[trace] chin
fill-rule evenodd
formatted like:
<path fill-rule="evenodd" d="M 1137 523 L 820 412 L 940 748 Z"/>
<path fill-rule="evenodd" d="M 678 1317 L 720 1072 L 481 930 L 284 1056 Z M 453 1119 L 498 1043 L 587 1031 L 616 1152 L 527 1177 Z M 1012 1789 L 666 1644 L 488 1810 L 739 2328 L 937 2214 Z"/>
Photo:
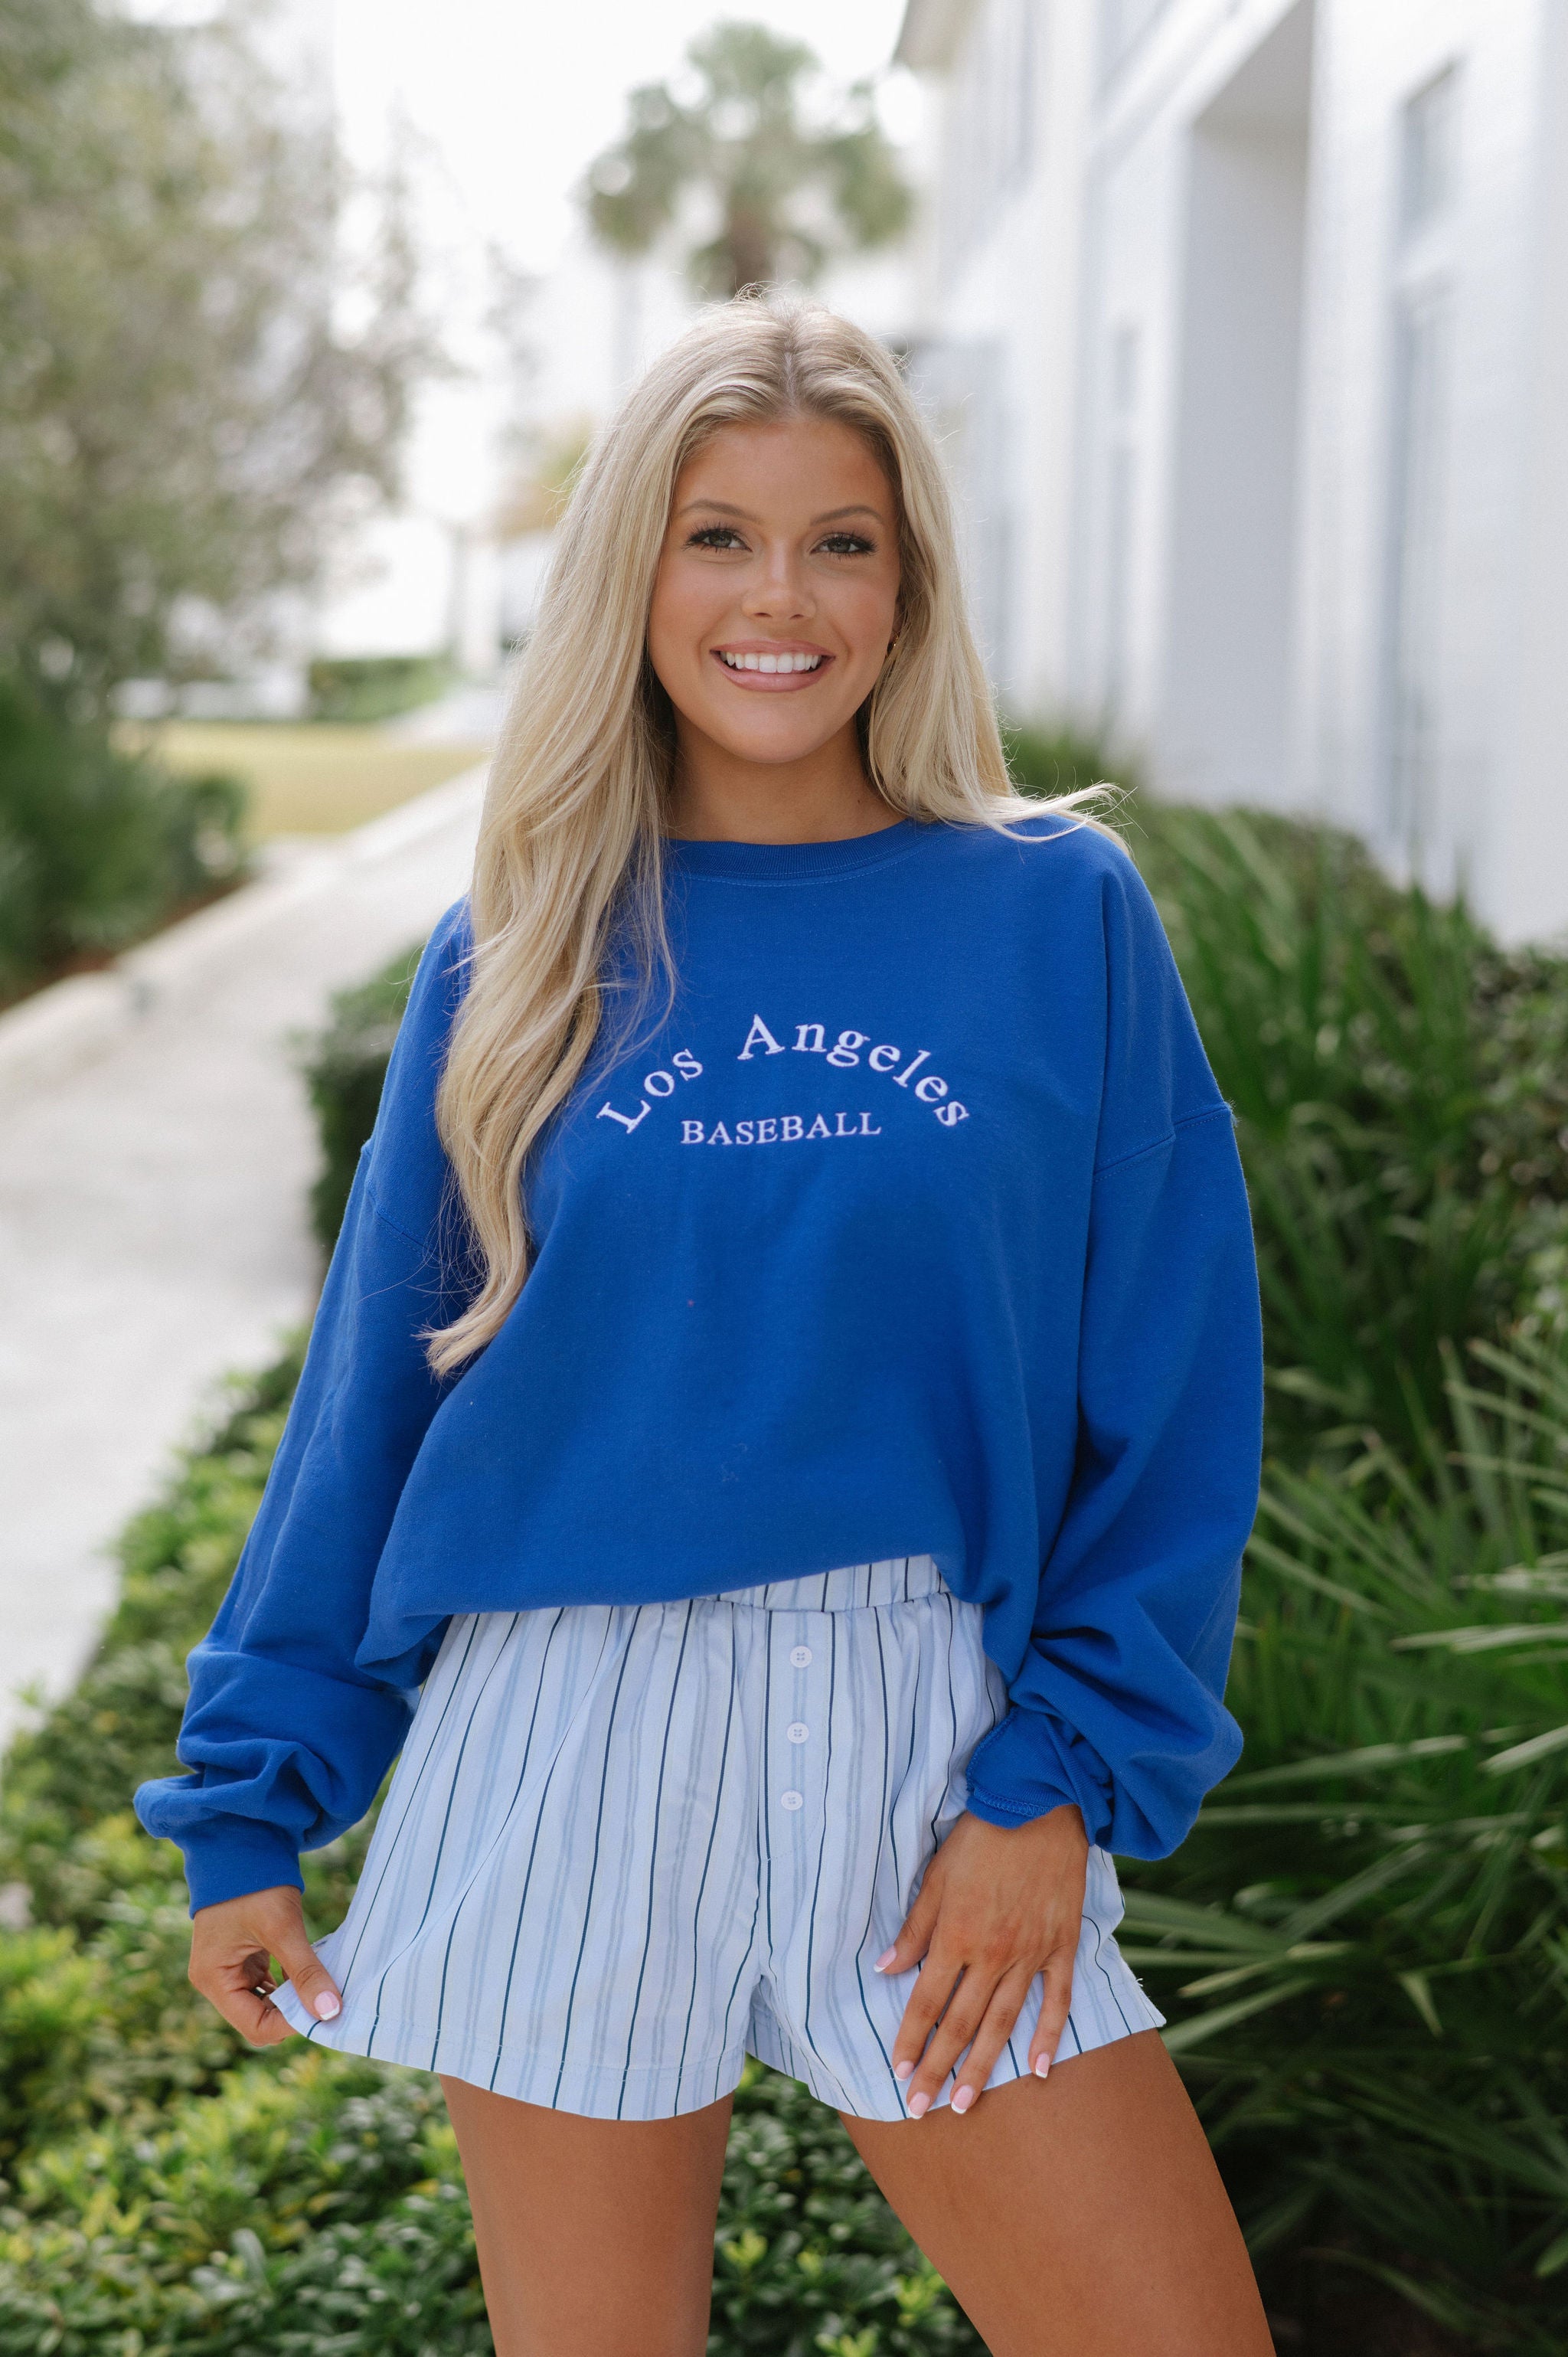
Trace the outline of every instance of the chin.
<path fill-rule="evenodd" d="M 734 757 L 771 764 L 806 759 L 840 736 L 852 716 L 792 710 L 793 699 L 757 699 L 754 708 L 738 714 L 732 708 L 691 715 L 708 737 Z"/>
<path fill-rule="evenodd" d="M 806 730 L 732 730 L 710 732 L 715 741 L 735 758 L 764 766 L 781 766 L 810 759 L 841 733 L 837 727 L 825 733 L 816 728 Z"/>

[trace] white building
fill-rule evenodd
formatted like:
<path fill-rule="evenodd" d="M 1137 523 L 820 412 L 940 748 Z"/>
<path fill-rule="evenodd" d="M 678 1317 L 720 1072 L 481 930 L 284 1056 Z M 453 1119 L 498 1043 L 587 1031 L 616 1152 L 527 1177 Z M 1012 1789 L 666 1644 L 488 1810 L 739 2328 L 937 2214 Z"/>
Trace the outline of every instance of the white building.
<path fill-rule="evenodd" d="M 965 506 L 972 586 L 1004 700 L 1018 714 L 1100 723 L 1143 753 L 1163 795 L 1318 812 L 1357 828 L 1396 870 L 1466 888 L 1477 909 L 1509 938 L 1542 937 L 1568 926 L 1568 6 L 1563 0 L 909 0 L 897 53 L 937 94 L 916 366 L 945 425 Z"/>

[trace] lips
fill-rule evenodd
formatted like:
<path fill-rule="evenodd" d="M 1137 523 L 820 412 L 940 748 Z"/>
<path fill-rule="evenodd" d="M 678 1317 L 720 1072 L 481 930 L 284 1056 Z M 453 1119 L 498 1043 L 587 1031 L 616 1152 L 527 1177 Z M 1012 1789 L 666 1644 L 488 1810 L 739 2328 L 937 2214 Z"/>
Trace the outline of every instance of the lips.
<path fill-rule="evenodd" d="M 748 692 L 788 693 L 806 686 L 824 674 L 834 660 L 826 651 L 817 647 L 757 641 L 711 650 L 714 659 L 731 683 Z"/>

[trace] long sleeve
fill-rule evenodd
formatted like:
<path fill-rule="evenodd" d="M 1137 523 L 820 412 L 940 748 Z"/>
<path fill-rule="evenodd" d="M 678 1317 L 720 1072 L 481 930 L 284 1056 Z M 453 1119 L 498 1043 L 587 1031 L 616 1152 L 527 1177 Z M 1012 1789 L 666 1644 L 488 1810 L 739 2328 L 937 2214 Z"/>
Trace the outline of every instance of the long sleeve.
<path fill-rule="evenodd" d="M 193 1908 L 299 1878 L 298 1852 L 330 1840 L 362 1816 L 402 1740 L 411 1714 L 411 1693 L 357 1667 L 375 1570 L 410 1468 L 446 1388 L 429 1371 L 420 1333 L 458 1308 L 462 1271 L 440 1250 L 449 1169 L 435 1130 L 434 1093 L 461 985 L 462 909 L 438 926 L 419 969 L 392 1060 L 374 1135 L 363 1153 L 316 1318 L 303 1374 L 252 1530 L 212 1630 L 189 1656 L 190 1694 L 177 1751 L 190 1773 L 143 1785 L 135 1801 L 144 1825 L 184 1849 Z"/>
<path fill-rule="evenodd" d="M 1261 1319 L 1249 1209 L 1229 1107 L 1219 1101 L 1155 910 L 1129 865 L 1108 896 L 1108 1032 L 1101 1148 L 1093 1185 L 1079 1332 L 1078 1448 L 1067 1504 L 1045 1555 L 1030 1648 L 1010 1686 L 1012 1708 L 970 1760 L 970 1806 L 982 1817 L 1008 1825 L 1076 1802 L 1093 1842 L 1132 1857 L 1164 1857 L 1186 1836 L 1205 1792 L 1234 1766 L 1241 1737 L 1222 1702 L 1239 1601 L 1240 1557 L 1257 1506 L 1262 1418 Z"/>

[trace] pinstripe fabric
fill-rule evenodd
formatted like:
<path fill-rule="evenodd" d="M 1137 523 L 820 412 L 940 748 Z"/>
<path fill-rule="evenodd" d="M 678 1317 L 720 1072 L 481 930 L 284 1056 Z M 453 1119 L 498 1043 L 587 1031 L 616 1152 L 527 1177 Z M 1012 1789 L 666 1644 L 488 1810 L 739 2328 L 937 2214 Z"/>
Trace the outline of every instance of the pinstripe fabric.
<path fill-rule="evenodd" d="M 901 1924 L 930 1856 L 964 1806 L 963 1762 L 1007 1706 L 1004 1683 L 980 1646 L 980 1607 L 955 1598 L 929 1558 L 910 1556 L 684 1601 L 481 1613 L 454 1618 L 424 1692 L 347 1920 L 319 1948 L 344 1993 L 335 2023 L 312 2025 L 286 1987 L 276 2001 L 293 2024 L 325 2045 L 444 2072 L 514 2097 L 600 2117 L 655 2118 L 695 2109 L 734 2089 L 747 2050 L 851 2115 L 897 2120 L 906 2108 L 889 2055 L 914 1975 L 880 1976 L 872 1965 Z M 1122 1904 L 1111 1858 L 1093 1850 L 1065 2057 L 1161 2022 L 1114 1946 Z M 1041 1991 L 1037 1979 L 990 2084 L 1022 2074 Z"/>

